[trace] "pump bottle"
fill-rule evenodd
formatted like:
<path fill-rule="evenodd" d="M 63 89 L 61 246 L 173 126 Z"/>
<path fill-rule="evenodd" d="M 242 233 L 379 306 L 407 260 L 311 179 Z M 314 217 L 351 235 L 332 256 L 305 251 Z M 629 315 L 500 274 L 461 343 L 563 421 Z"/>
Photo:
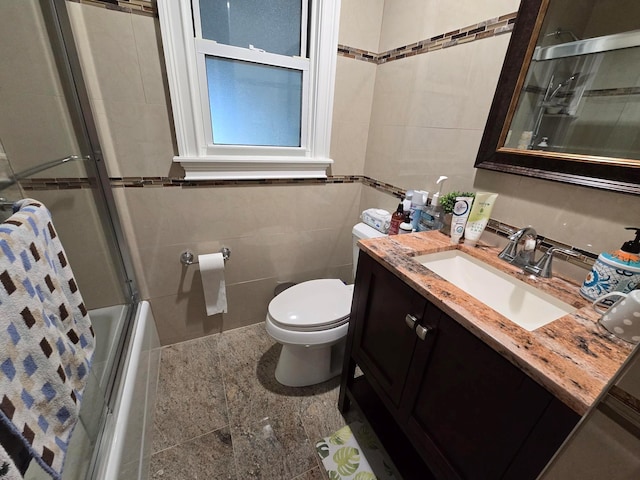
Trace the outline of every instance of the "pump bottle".
<path fill-rule="evenodd" d="M 393 213 L 390 224 L 388 234 L 391 235 L 396 235 L 399 233 L 399 229 L 400 225 L 404 220 L 403 204 L 404 203 L 400 202 L 397 208 L 396 212 Z"/>
<path fill-rule="evenodd" d="M 605 294 L 614 291 L 628 293 L 640 286 L 640 227 L 629 227 L 625 229 L 635 231 L 635 239 L 625 242 L 620 249 L 612 252 L 604 252 L 599 255 L 590 272 L 584 281 L 580 291 L 581 295 L 592 301 Z"/>

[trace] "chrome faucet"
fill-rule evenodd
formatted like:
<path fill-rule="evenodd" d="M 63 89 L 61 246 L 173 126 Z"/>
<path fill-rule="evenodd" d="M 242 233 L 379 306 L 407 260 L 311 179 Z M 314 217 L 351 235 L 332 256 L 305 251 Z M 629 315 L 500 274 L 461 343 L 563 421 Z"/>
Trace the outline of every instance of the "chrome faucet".
<path fill-rule="evenodd" d="M 544 278 L 552 278 L 552 264 L 553 256 L 557 253 L 561 253 L 570 256 L 579 257 L 578 253 L 574 251 L 558 247 L 550 247 L 544 254 L 534 265 L 527 265 L 522 268 L 528 272 Z"/>
<path fill-rule="evenodd" d="M 508 245 L 501 251 L 498 257 L 514 265 L 522 267 L 529 266 L 534 266 L 535 260 L 535 252 L 537 245 L 537 233 L 532 227 L 528 226 L 519 230 L 508 237 L 509 241 Z M 520 243 L 524 238 L 524 244 L 520 249 Z"/>

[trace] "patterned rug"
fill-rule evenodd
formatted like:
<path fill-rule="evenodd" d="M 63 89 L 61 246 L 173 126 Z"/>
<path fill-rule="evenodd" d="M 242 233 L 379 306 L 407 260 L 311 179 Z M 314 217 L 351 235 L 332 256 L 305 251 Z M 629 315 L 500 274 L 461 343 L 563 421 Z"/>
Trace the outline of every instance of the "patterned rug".
<path fill-rule="evenodd" d="M 393 467 L 372 431 L 365 425 L 359 422 L 353 422 L 328 437 L 324 438 L 316 443 L 316 449 L 328 474 L 330 480 L 396 480 L 400 478 Z"/>

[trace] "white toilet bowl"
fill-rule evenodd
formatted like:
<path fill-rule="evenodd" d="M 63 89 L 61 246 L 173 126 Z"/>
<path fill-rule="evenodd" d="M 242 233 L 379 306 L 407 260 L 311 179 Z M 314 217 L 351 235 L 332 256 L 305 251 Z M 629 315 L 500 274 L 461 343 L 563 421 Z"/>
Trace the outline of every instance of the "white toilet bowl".
<path fill-rule="evenodd" d="M 307 281 L 289 288 L 277 296 L 270 302 L 266 319 L 266 329 L 269 335 L 283 345 L 275 373 L 276 380 L 283 385 L 297 387 L 312 385 L 323 382 L 340 374 L 341 370 L 353 293 L 353 285 L 345 285 L 340 279 L 321 279 Z M 354 275 L 359 251 L 356 244 L 359 239 L 385 235 L 364 224 L 358 224 L 353 228 L 354 248 Z"/>
<path fill-rule="evenodd" d="M 301 283 L 284 291 L 270 302 L 266 319 L 266 329 L 270 336 L 283 345 L 275 373 L 277 381 L 283 385 L 297 387 L 311 385 L 323 382 L 339 374 L 342 367 L 342 360 L 354 285 L 346 285 L 339 279 L 319 279 Z"/>

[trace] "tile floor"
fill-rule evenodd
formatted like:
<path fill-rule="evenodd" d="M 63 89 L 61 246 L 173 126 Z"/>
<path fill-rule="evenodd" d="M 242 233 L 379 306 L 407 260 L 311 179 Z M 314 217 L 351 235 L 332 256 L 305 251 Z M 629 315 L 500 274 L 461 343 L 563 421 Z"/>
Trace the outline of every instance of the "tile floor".
<path fill-rule="evenodd" d="M 300 388 L 285 387 L 277 383 L 273 375 L 281 347 L 267 335 L 263 323 L 164 347 L 161 354 L 161 365 L 153 437 L 153 452 L 150 468 L 150 478 L 155 480 L 166 479 L 224 479 L 313 480 L 326 478 L 326 474 L 315 452 L 315 442 L 344 426 L 346 422 L 337 409 L 339 377 L 315 386 Z"/>

